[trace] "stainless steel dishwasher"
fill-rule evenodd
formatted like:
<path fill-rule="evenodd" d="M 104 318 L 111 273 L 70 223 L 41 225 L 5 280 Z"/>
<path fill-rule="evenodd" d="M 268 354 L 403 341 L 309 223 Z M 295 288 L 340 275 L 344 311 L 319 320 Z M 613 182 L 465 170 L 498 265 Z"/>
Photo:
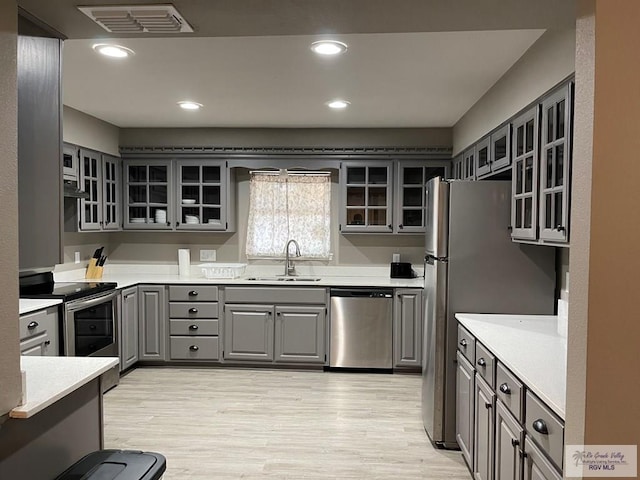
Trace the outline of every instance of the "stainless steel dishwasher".
<path fill-rule="evenodd" d="M 392 369 L 392 309 L 393 293 L 392 289 L 376 289 L 334 288 L 330 290 L 331 297 L 330 328 L 331 335 L 329 367 L 383 369 Z"/>

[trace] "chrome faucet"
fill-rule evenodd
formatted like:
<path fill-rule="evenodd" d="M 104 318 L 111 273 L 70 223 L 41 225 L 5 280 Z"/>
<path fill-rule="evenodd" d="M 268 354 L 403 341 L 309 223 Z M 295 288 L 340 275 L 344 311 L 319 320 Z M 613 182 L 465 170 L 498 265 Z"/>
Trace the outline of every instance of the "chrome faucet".
<path fill-rule="evenodd" d="M 301 257 L 300 249 L 299 245 L 296 240 L 292 239 L 286 243 L 285 250 L 285 271 L 284 276 L 293 276 L 297 275 L 295 270 L 295 266 L 290 258 L 289 246 L 293 243 L 295 246 L 295 257 Z"/>

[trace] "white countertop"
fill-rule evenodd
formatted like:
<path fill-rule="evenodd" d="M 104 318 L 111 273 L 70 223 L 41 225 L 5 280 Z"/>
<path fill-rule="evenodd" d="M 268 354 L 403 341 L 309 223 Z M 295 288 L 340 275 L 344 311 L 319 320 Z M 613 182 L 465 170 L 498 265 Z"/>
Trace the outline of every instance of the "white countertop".
<path fill-rule="evenodd" d="M 468 331 L 487 348 L 561 418 L 565 419 L 566 391 L 567 339 L 558 333 L 557 316 L 528 315 L 466 314 L 458 312 L 455 316 Z"/>
<path fill-rule="evenodd" d="M 81 387 L 118 364 L 119 359 L 115 357 L 49 357 L 21 356 L 21 370 L 26 371 L 26 403 L 11 410 L 10 417 L 22 419 L 31 417 L 51 405 L 65 396 Z"/>
<path fill-rule="evenodd" d="M 192 265 L 191 271 L 193 275 L 184 277 L 178 274 L 177 265 L 135 265 L 116 264 L 106 266 L 102 278 L 98 280 L 85 280 L 83 269 L 55 273 L 55 281 L 87 281 L 116 282 L 119 289 L 140 284 L 200 284 L 223 285 L 244 285 L 249 286 L 272 285 L 291 287 L 299 286 L 342 287 L 377 287 L 400 288 L 422 288 L 425 282 L 422 277 L 403 279 L 389 277 L 389 267 L 298 267 L 298 276 L 303 278 L 307 277 L 320 278 L 320 281 L 307 281 L 247 280 L 251 278 L 275 277 L 282 274 L 281 268 L 266 267 L 262 266 L 248 267 L 246 272 L 241 277 L 234 279 L 208 279 L 204 277 L 196 265 Z"/>
<path fill-rule="evenodd" d="M 19 299 L 19 313 L 20 315 L 28 313 L 47 308 L 51 306 L 57 305 L 62 303 L 62 299 Z"/>

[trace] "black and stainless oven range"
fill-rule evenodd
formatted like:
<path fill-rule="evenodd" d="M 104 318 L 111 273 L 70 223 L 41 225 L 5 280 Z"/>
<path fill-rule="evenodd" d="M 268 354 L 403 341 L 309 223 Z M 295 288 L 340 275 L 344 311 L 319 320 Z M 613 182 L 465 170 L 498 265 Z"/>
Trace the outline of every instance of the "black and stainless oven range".
<path fill-rule="evenodd" d="M 118 334 L 118 317 L 116 284 L 105 282 L 54 282 L 51 271 L 20 278 L 20 297 L 25 298 L 54 298 L 63 300 L 60 333 L 61 343 L 61 354 L 67 356 L 119 357 Z M 103 377 L 103 390 L 107 390 L 118 383 L 119 370 L 116 366 L 113 372 L 107 372 Z"/>

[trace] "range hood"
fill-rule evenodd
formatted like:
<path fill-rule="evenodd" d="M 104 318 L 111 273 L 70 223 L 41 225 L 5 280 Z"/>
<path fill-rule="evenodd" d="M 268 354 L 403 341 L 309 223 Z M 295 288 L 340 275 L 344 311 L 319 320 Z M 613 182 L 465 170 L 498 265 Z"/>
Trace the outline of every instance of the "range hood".
<path fill-rule="evenodd" d="M 90 195 L 86 192 L 85 192 L 78 188 L 77 182 L 73 181 L 65 180 L 63 182 L 63 196 L 69 198 L 79 198 L 88 199 Z"/>

